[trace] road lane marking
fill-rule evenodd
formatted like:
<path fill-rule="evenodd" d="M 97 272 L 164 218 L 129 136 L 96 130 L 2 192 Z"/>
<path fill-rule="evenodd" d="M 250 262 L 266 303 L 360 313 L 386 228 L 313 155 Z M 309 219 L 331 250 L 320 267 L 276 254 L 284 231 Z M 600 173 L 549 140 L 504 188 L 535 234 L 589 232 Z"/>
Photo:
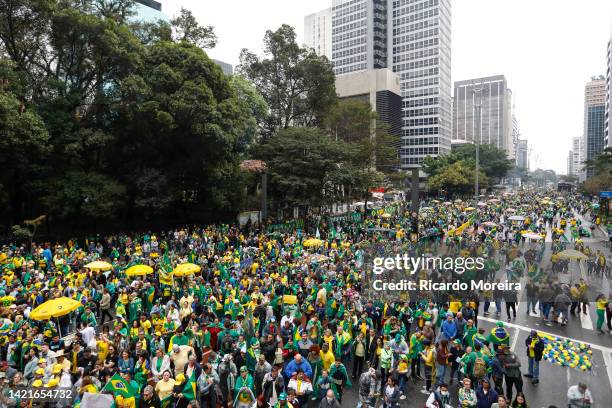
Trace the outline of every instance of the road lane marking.
<path fill-rule="evenodd" d="M 518 339 L 518 335 L 520 331 L 519 327 L 518 329 L 517 327 L 514 334 L 514 337 L 511 346 L 511 351 L 515 352 L 513 351 L 515 350 Z"/>
<path fill-rule="evenodd" d="M 612 389 L 612 352 L 602 352 L 603 356 L 604 364 L 605 365 L 610 385 L 610 389 Z"/>
<path fill-rule="evenodd" d="M 538 329 L 532 328 L 514 323 L 508 322 L 504 322 L 504 326 L 513 328 L 517 328 L 521 330 L 529 332 L 532 330 L 536 330 L 536 331 L 553 337 L 557 337 L 566 340 L 588 344 L 592 347 L 591 348 L 612 354 L 612 348 L 592 343 L 582 340 L 580 340 L 548 332 Z M 500 320 L 487 317 L 483 316 L 479 316 L 478 319 L 484 321 L 492 323 L 496 323 Z"/>

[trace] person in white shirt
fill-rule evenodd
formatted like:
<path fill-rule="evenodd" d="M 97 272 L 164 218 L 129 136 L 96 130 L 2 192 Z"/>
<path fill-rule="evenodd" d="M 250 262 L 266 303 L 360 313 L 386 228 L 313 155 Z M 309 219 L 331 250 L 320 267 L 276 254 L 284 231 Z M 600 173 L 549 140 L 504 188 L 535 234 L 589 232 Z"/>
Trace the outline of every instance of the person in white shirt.
<path fill-rule="evenodd" d="M 87 324 L 88 323 L 84 323 L 85 327 L 80 331 L 80 333 L 84 342 L 87 346 L 88 347 L 94 350 L 97 348 L 97 345 L 95 337 L 95 329 Z"/>
<path fill-rule="evenodd" d="M 593 400 L 592 395 L 586 384 L 580 383 L 576 385 L 570 386 L 567 393 L 568 405 L 569 408 L 585 408 L 593 406 Z"/>
<path fill-rule="evenodd" d="M 304 374 L 303 370 L 298 369 L 295 376 L 292 377 L 289 382 L 287 388 L 290 390 L 294 390 L 299 401 L 301 406 L 305 406 L 307 404 L 309 396 L 312 394 L 313 390 L 312 384 Z"/>

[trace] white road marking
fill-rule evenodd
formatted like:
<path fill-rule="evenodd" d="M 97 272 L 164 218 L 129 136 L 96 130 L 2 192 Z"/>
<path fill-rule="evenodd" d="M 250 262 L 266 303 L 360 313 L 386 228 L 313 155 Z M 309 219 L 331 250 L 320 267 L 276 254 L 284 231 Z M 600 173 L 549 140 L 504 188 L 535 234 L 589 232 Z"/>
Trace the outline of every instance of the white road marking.
<path fill-rule="evenodd" d="M 525 331 L 529 332 L 532 330 L 536 330 L 539 332 L 550 336 L 581 343 L 590 344 L 591 348 L 612 354 L 612 348 L 596 344 L 585 342 L 584 340 L 580 340 L 544 331 L 544 330 L 532 328 L 514 323 L 508 322 L 504 322 L 504 326 L 515 328 Z M 486 321 L 492 323 L 497 323 L 499 320 L 483 316 L 479 316 L 478 320 Z"/>
<path fill-rule="evenodd" d="M 612 389 L 612 352 L 603 352 L 603 358 L 607 373 L 610 384 L 610 389 Z"/>
<path fill-rule="evenodd" d="M 514 351 L 515 350 L 518 339 L 518 335 L 520 331 L 521 330 L 517 328 L 515 331 L 513 340 L 512 341 L 511 347 L 511 351 Z"/>
<path fill-rule="evenodd" d="M 593 330 L 594 327 L 591 319 L 590 315 L 590 311 L 587 307 L 587 312 L 589 312 L 589 313 L 580 313 L 580 319 L 582 328 L 586 330 Z"/>

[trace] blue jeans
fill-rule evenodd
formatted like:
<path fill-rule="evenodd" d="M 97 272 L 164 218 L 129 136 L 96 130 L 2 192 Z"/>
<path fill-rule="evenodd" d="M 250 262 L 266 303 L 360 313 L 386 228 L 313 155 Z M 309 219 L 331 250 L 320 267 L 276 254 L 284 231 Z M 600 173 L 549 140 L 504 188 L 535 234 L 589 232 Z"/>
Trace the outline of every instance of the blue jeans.
<path fill-rule="evenodd" d="M 545 319 L 548 319 L 549 313 L 550 313 L 551 305 L 550 303 L 544 303 L 542 306 L 542 310 L 543 316 L 541 316 Z"/>
<path fill-rule="evenodd" d="M 527 304 L 527 312 L 525 313 L 529 314 L 531 310 L 536 310 L 536 305 L 538 301 L 537 298 L 533 297 L 528 297 Z"/>
<path fill-rule="evenodd" d="M 447 367 L 446 365 L 442 365 L 436 364 L 436 382 L 435 387 L 439 386 L 440 384 L 444 383 L 444 380 Z"/>
<path fill-rule="evenodd" d="M 407 379 L 407 375 L 405 374 L 399 374 L 399 389 L 402 394 L 406 394 L 406 390 L 405 390 Z"/>
<path fill-rule="evenodd" d="M 533 378 L 535 380 L 539 379 L 539 361 L 536 361 L 535 358 L 528 357 L 528 372 Z"/>

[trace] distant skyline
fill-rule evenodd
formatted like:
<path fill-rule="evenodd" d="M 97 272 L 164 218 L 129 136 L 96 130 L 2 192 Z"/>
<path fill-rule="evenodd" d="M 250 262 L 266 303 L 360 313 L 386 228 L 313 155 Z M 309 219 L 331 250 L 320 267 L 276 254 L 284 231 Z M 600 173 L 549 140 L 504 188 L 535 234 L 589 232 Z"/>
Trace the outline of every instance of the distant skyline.
<path fill-rule="evenodd" d="M 455 0 L 452 6 L 452 81 L 502 74 L 506 76 L 509 87 L 512 91 L 521 134 L 528 139 L 531 149 L 530 168 L 552 169 L 561 174 L 567 173 L 567 157 L 572 138 L 583 134 L 584 86 L 592 76 L 605 75 L 607 43 L 612 32 L 612 0 L 585 0 L 579 3 L 567 0 Z M 283 22 L 295 27 L 299 43 L 303 42 L 303 24 L 305 16 L 331 5 L 331 0 L 273 0 L 221 2 L 204 2 L 200 0 L 161 0 L 164 13 L 173 16 L 183 7 L 191 10 L 201 24 L 213 25 L 219 40 L 217 47 L 206 52 L 213 58 L 237 65 L 242 47 L 258 53 L 262 53 L 264 33 L 268 29 L 276 30 Z"/>

